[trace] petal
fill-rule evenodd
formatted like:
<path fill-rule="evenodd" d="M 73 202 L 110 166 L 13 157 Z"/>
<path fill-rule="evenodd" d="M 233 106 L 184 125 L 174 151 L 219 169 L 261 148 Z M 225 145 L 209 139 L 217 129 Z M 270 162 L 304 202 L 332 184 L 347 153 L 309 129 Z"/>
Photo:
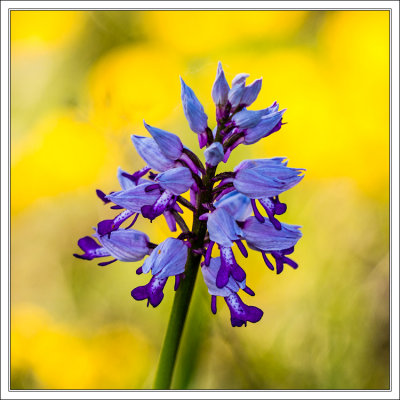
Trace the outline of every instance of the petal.
<path fill-rule="evenodd" d="M 176 168 L 173 168 L 157 175 L 155 181 L 159 183 L 162 188 L 169 191 L 175 195 L 179 195 L 186 192 L 194 184 L 194 180 L 192 176 L 191 172 L 188 168 L 184 167 L 180 167 Z"/>
<path fill-rule="evenodd" d="M 238 164 L 234 169 L 235 172 L 239 171 L 242 169 L 249 169 L 257 167 L 265 167 L 282 166 L 286 166 L 287 164 L 286 157 L 273 157 L 275 158 L 263 159 L 244 160 Z"/>
<path fill-rule="evenodd" d="M 223 160 L 224 156 L 224 151 L 223 146 L 220 142 L 215 142 L 209 146 L 204 152 L 205 159 L 207 165 L 214 167 L 220 163 Z"/>
<path fill-rule="evenodd" d="M 215 258 L 211 258 L 209 266 L 203 265 L 201 269 L 202 271 L 203 277 L 208 289 L 209 294 L 216 296 L 220 296 L 224 297 L 228 296 L 234 292 L 237 292 L 240 288 L 237 282 L 231 277 L 229 278 L 228 282 L 224 287 L 220 288 L 217 287 L 216 282 L 217 276 L 221 266 L 221 260 L 220 256 Z"/>
<path fill-rule="evenodd" d="M 187 120 L 192 131 L 198 134 L 201 134 L 205 132 L 208 126 L 207 123 L 208 118 L 204 111 L 203 107 L 190 87 L 186 85 L 181 77 L 181 97 L 185 116 Z"/>
<path fill-rule="evenodd" d="M 261 89 L 262 83 L 262 79 L 257 79 L 250 85 L 246 87 L 243 93 L 240 101 L 240 105 L 242 105 L 246 107 L 252 104 L 256 99 Z"/>
<path fill-rule="evenodd" d="M 239 239 L 241 234 L 241 230 L 233 218 L 224 208 L 218 208 L 210 214 L 207 221 L 207 227 L 209 232 L 210 240 L 211 240 L 223 246 L 228 247 L 232 247 L 232 241 Z"/>
<path fill-rule="evenodd" d="M 263 311 L 256 307 L 252 306 L 246 306 L 240 298 L 236 293 L 232 293 L 231 295 L 224 298 L 230 310 L 231 314 L 231 323 L 233 327 L 237 326 L 239 327 L 247 324 L 248 321 L 253 323 L 257 322 L 261 319 L 263 315 Z"/>
<path fill-rule="evenodd" d="M 104 236 L 96 235 L 97 238 L 106 250 L 107 249 L 112 256 L 121 261 L 132 262 L 138 261 L 149 254 L 149 246 L 148 248 L 149 238 L 145 233 L 131 229 L 127 230 L 123 229 L 118 229 L 120 230 L 113 231 L 110 236 L 106 235 Z"/>
<path fill-rule="evenodd" d="M 132 135 L 131 138 L 134 145 L 138 153 L 145 162 L 154 170 L 162 172 L 174 167 L 175 162 L 167 158 L 160 149 L 156 141 L 152 138 L 135 135 Z"/>
<path fill-rule="evenodd" d="M 146 191 L 147 187 L 154 184 L 151 182 L 146 182 L 130 189 L 112 193 L 105 197 L 119 206 L 135 212 L 141 212 L 141 208 L 145 205 L 150 205 L 154 204 L 160 195 L 160 189 L 155 189 L 150 191 Z"/>
<path fill-rule="evenodd" d="M 244 143 L 247 145 L 255 143 L 275 131 L 274 129 L 282 119 L 282 116 L 285 110 L 280 110 L 282 111 L 272 113 L 265 116 L 261 118 L 258 124 L 246 130 L 244 136 Z"/>
<path fill-rule="evenodd" d="M 150 256 L 143 265 L 143 272 L 146 273 L 151 269 L 153 275 L 156 275 L 160 278 L 164 278 L 177 275 L 184 272 L 186 263 L 188 250 L 182 241 L 174 238 L 168 238 L 164 241 L 153 250 Z"/>
<path fill-rule="evenodd" d="M 230 88 L 225 77 L 221 62 L 219 62 L 218 65 L 216 79 L 213 86 L 212 91 L 212 98 L 216 106 L 225 106 L 228 100 L 228 95 Z"/>
<path fill-rule="evenodd" d="M 182 155 L 183 145 L 179 137 L 174 134 L 158 128 L 153 127 L 149 125 L 144 122 L 146 128 L 153 138 L 157 143 L 162 153 L 169 159 L 174 161 L 178 159 Z"/>
<path fill-rule="evenodd" d="M 213 204 L 217 208 L 222 208 L 230 214 L 234 220 L 239 221 L 243 221 L 251 215 L 251 210 L 252 210 L 249 198 L 235 190 L 225 195 L 220 199 Z"/>
<path fill-rule="evenodd" d="M 300 175 L 303 170 L 281 166 L 274 166 L 272 167 L 257 167 L 249 169 L 242 169 L 238 171 L 233 182 L 235 188 L 243 194 L 251 198 L 257 198 L 277 196 L 281 193 L 291 188 L 297 184 L 303 179 L 304 175 Z"/>
<path fill-rule="evenodd" d="M 282 229 L 278 231 L 271 222 L 266 220 L 261 224 L 255 217 L 251 217 L 246 220 L 242 229 L 244 238 L 245 238 L 250 248 L 261 251 L 269 252 L 275 250 L 281 250 L 289 248 L 295 245 L 302 236 L 300 230 L 300 226 L 292 225 L 281 223 Z"/>

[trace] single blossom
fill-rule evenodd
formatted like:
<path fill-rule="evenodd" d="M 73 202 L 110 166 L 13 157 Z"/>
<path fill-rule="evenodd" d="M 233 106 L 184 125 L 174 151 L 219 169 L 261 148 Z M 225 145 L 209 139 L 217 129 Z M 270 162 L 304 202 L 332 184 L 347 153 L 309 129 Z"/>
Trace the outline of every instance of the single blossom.
<path fill-rule="evenodd" d="M 181 276 L 185 270 L 185 266 L 188 248 L 182 240 L 172 238 L 168 238 L 154 249 L 149 258 L 147 258 L 143 265 L 138 271 L 139 274 L 144 273 L 152 272 L 152 277 L 147 285 L 140 286 L 132 290 L 131 295 L 136 300 L 148 300 L 148 304 L 150 304 L 154 307 L 158 306 L 164 297 L 163 290 L 167 281 L 170 276 L 175 276 L 176 280 L 175 290 L 177 290 Z"/>
<path fill-rule="evenodd" d="M 224 156 L 224 151 L 223 146 L 220 142 L 216 142 L 212 144 L 204 151 L 205 161 L 206 159 L 206 165 L 210 167 L 214 167 L 216 166 L 223 160 Z"/>
<path fill-rule="evenodd" d="M 245 305 L 237 293 L 241 289 L 250 295 L 254 295 L 254 292 L 246 286 L 245 280 L 238 282 L 231 277 L 223 288 L 219 288 L 216 283 L 218 274 L 221 267 L 221 258 L 212 258 L 209 266 L 202 265 L 202 272 L 204 280 L 212 297 L 211 304 L 211 308 L 214 315 L 217 311 L 216 302 L 217 296 L 223 297 L 230 310 L 231 316 L 231 325 L 234 327 L 247 326 L 247 322 L 257 323 L 262 317 L 264 313 L 257 307 Z"/>
<path fill-rule="evenodd" d="M 84 254 L 74 254 L 75 257 L 87 260 L 91 260 L 95 258 L 112 256 L 114 259 L 110 261 L 99 263 L 102 266 L 106 265 L 118 260 L 128 262 L 134 262 L 143 259 L 146 255 L 150 254 L 151 249 L 148 236 L 142 232 L 135 230 L 128 230 L 120 229 L 113 232 L 109 237 L 99 235 L 97 232 L 95 236 L 99 241 L 99 245 L 92 237 L 88 236 L 79 239 L 78 245 L 84 252 Z"/>

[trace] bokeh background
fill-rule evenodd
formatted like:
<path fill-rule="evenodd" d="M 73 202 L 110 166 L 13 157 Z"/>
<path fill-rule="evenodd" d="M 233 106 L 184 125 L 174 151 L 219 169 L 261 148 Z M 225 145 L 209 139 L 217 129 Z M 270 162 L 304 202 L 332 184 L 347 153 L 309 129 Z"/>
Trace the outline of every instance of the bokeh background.
<path fill-rule="evenodd" d="M 287 110 L 284 119 L 287 123 L 279 132 L 254 145 L 235 150 L 225 169 L 230 169 L 242 158 L 288 156 L 291 166 L 307 168 L 306 178 L 299 185 L 280 197 L 290 207 L 282 220 L 303 226 L 303 236 L 293 257 L 301 265 L 297 271 L 287 268 L 279 277 L 265 267 L 259 254 L 237 259 L 248 271 L 248 284 L 257 294 L 246 301 L 265 310 L 261 322 L 241 328 L 230 327 L 228 310 L 221 301 L 216 317 L 209 310 L 209 297 L 201 278 L 197 283 L 173 384 L 174 389 L 389 389 L 389 11 L 11 11 L 11 389 L 151 389 L 173 297 L 172 283 L 167 284 L 165 300 L 155 310 L 131 299 L 130 290 L 148 280 L 135 274 L 136 265 L 118 262 L 104 268 L 72 257 L 78 251 L 77 238 L 90 234 L 98 221 L 113 215 L 94 194 L 97 187 L 106 192 L 119 189 L 116 174 L 118 166 L 132 172 L 143 166 L 130 141 L 130 133 L 146 134 L 141 120 L 178 134 L 185 144 L 197 150 L 197 140 L 184 118 L 180 98 L 179 74 L 195 91 L 214 125 L 214 109 L 210 95 L 218 60 L 222 62 L 229 82 L 239 72 L 249 72 L 252 80 L 263 76 L 263 90 L 251 109 L 264 108 L 276 100 Z M 146 231 L 155 243 L 169 235 L 164 220 L 151 224 L 139 219 L 137 228 Z"/>

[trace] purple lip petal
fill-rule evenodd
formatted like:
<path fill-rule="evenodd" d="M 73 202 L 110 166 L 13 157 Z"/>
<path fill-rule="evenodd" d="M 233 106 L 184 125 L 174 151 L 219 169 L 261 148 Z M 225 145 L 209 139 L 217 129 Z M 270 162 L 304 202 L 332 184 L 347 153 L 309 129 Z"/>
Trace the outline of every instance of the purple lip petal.
<path fill-rule="evenodd" d="M 237 326 L 238 327 L 245 325 L 246 326 L 248 321 L 253 323 L 257 322 L 262 318 L 263 314 L 262 310 L 252 306 L 246 306 L 240 298 L 236 293 L 233 293 L 229 296 L 225 297 L 225 300 L 230 310 L 231 314 L 231 323 L 233 327 Z"/>
<path fill-rule="evenodd" d="M 134 299 L 139 301 L 143 300 L 148 299 L 148 303 L 150 303 L 153 307 L 157 307 L 161 302 L 164 296 L 163 290 L 167 280 L 167 278 L 163 279 L 160 279 L 154 276 L 153 276 L 150 281 L 147 285 L 141 286 L 136 288 L 131 291 L 131 295 Z"/>
<path fill-rule="evenodd" d="M 100 221 L 97 226 L 97 231 L 100 236 L 104 236 L 108 234 L 114 230 L 114 220 L 102 220 L 104 221 Z"/>

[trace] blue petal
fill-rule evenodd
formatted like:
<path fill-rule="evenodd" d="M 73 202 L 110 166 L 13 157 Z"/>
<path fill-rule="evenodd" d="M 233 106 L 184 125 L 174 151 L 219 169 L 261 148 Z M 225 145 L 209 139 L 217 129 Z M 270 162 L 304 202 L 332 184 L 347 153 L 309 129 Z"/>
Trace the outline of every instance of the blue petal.
<path fill-rule="evenodd" d="M 204 133 L 208 127 L 207 122 L 208 118 L 204 111 L 203 107 L 190 87 L 186 85 L 181 77 L 181 97 L 185 116 L 188 121 L 190 127 L 192 131 L 198 134 Z"/>
<path fill-rule="evenodd" d="M 155 248 L 149 258 L 145 262 L 142 268 L 144 273 L 146 273 L 151 269 L 153 275 L 157 275 L 157 277 L 161 279 L 177 275 L 184 272 L 187 256 L 188 249 L 181 240 L 173 238 L 168 238 Z"/>
<path fill-rule="evenodd" d="M 157 143 L 154 139 L 142 136 L 132 135 L 131 138 L 134 145 L 137 151 L 144 161 L 154 170 L 162 172 L 174 167 L 175 163 L 164 155 L 160 149 Z"/>
<path fill-rule="evenodd" d="M 146 192 L 145 188 L 153 184 L 153 182 L 147 182 L 139 185 L 130 189 L 112 193 L 105 197 L 115 204 L 132 211 L 141 213 L 141 208 L 146 205 L 151 205 L 155 203 L 160 196 L 160 190 L 158 189 L 153 190 Z"/>
<path fill-rule="evenodd" d="M 215 242 L 225 247 L 231 247 L 233 243 L 231 242 L 239 239 L 241 234 L 241 230 L 233 218 L 224 208 L 218 208 L 209 215 L 207 221 L 207 227 L 209 232 L 210 240 Z"/>
<path fill-rule="evenodd" d="M 245 138 L 244 143 L 248 145 L 248 144 L 252 144 L 267 136 L 274 131 L 274 129 L 282 119 L 282 116 L 285 111 L 286 110 L 282 110 L 278 112 L 271 113 L 261 118 L 261 119 L 257 125 L 253 127 L 251 127 L 245 131 Z"/>
<path fill-rule="evenodd" d="M 244 91 L 241 99 L 240 104 L 246 107 L 252 104 L 256 99 L 261 89 L 262 83 L 262 79 L 258 79 L 255 81 L 250 85 L 246 87 Z"/>
<path fill-rule="evenodd" d="M 251 215 L 252 211 L 251 202 L 249 198 L 235 190 L 223 196 L 221 199 L 214 203 L 215 208 L 222 208 L 230 214 L 234 220 L 239 221 L 243 221 Z"/>
<path fill-rule="evenodd" d="M 232 107 L 242 106 L 246 107 L 254 102 L 260 92 L 262 83 L 262 79 L 255 80 L 250 86 L 245 86 L 246 78 L 250 75 L 246 74 L 238 74 L 232 82 L 232 87 L 228 95 L 228 100 Z"/>
<path fill-rule="evenodd" d="M 212 91 L 212 98 L 216 106 L 225 106 L 228 100 L 228 95 L 230 88 L 225 76 L 221 63 L 219 61 L 218 65 L 216 79 L 213 86 Z"/>
<path fill-rule="evenodd" d="M 169 191 L 175 195 L 179 195 L 186 192 L 194 184 L 194 180 L 191 173 L 189 169 L 185 167 L 177 167 L 179 168 L 174 168 L 162 173 L 158 174 L 154 181 L 159 183 L 162 188 Z"/>
<path fill-rule="evenodd" d="M 244 109 L 237 113 L 232 117 L 232 121 L 234 121 L 236 126 L 240 128 L 251 128 L 256 126 L 261 120 L 261 118 L 265 117 L 277 111 L 278 111 L 279 106 L 275 101 L 271 106 L 265 109 L 259 110 L 254 110 L 256 111 Z"/>
<path fill-rule="evenodd" d="M 238 171 L 233 181 L 234 186 L 238 191 L 247 196 L 254 199 L 259 198 L 276 196 L 285 191 L 293 187 L 303 179 L 304 175 L 300 175 L 303 170 L 301 169 L 290 168 L 285 166 L 272 166 L 270 167 L 258 167 L 247 169 L 242 169 Z"/>
<path fill-rule="evenodd" d="M 281 230 L 277 230 L 270 221 L 266 220 L 261 224 L 255 217 L 251 217 L 246 220 L 242 229 L 244 237 L 246 240 L 250 248 L 257 250 L 266 252 L 286 249 L 295 245 L 301 237 L 300 226 L 292 225 L 281 223 L 282 228 Z"/>
<path fill-rule="evenodd" d="M 145 256 L 149 254 L 149 250 L 148 246 L 149 240 L 148 236 L 142 232 L 131 229 L 127 230 L 123 229 L 118 229 L 120 230 L 113 231 L 108 238 L 108 235 L 102 236 L 96 234 L 97 238 L 102 245 L 112 256 L 121 261 L 132 262 L 139 261 Z"/>
<path fill-rule="evenodd" d="M 223 146 L 220 142 L 215 142 L 209 146 L 204 152 L 204 157 L 205 155 L 206 162 L 208 165 L 213 167 L 217 165 L 223 160 L 224 156 L 224 151 Z"/>
<path fill-rule="evenodd" d="M 259 167 L 265 167 L 282 166 L 286 166 L 288 162 L 286 161 L 286 157 L 273 157 L 275 158 L 263 159 L 258 159 L 244 160 L 237 165 L 234 169 L 235 173 L 243 169 L 249 169 Z"/>
<path fill-rule="evenodd" d="M 149 125 L 144 122 L 146 128 L 153 138 L 157 143 L 162 153 L 169 159 L 175 161 L 182 155 L 183 145 L 179 137 L 174 134 L 158 128 L 153 127 Z"/>
<path fill-rule="evenodd" d="M 125 190 L 132 188 L 137 186 L 133 180 L 128 178 L 127 176 L 123 176 L 125 175 L 123 174 L 128 175 L 130 174 L 120 168 L 118 168 L 117 178 L 119 182 L 122 189 Z M 139 184 L 143 183 L 148 182 L 147 180 L 143 178 L 139 178 Z"/>
<path fill-rule="evenodd" d="M 232 81 L 232 89 L 236 87 L 243 86 L 245 86 L 246 80 L 250 75 L 246 73 L 240 73 L 235 76 Z"/>

